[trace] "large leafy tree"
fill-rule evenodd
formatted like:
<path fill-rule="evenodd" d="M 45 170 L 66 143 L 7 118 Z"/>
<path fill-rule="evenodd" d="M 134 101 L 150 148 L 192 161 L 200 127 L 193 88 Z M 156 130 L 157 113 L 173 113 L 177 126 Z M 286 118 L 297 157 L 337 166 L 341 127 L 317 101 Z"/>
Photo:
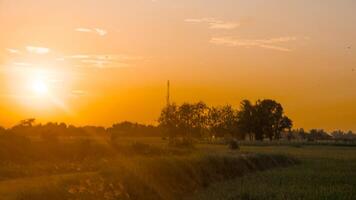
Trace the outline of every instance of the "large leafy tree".
<path fill-rule="evenodd" d="M 178 109 L 178 125 L 179 129 L 185 138 L 186 137 L 200 137 L 206 129 L 208 121 L 209 108 L 206 104 L 202 102 L 199 102 L 195 104 L 183 103 Z"/>
<path fill-rule="evenodd" d="M 158 120 L 159 124 L 159 126 L 168 136 L 170 140 L 172 140 L 178 136 L 179 136 L 179 130 L 178 123 L 179 125 L 178 110 L 178 106 L 175 104 L 168 104 L 161 112 L 161 114 Z"/>
<path fill-rule="evenodd" d="M 207 128 L 208 120 L 209 108 L 206 104 L 202 102 L 197 102 L 199 103 L 193 104 L 185 103 L 179 106 L 175 104 L 168 105 L 167 107 L 162 110 L 161 115 L 158 121 L 161 127 L 166 130 L 170 138 L 180 137 L 189 138 L 194 137 L 198 137 L 202 136 L 204 132 Z"/>
<path fill-rule="evenodd" d="M 265 136 L 271 140 L 275 139 L 279 139 L 282 131 L 286 129 L 291 129 L 292 125 L 292 121 L 288 117 L 284 115 L 284 111 L 282 105 L 274 100 L 267 99 L 263 100 L 258 100 L 255 106 L 256 107 L 255 111 L 256 125 L 255 123 L 256 129 L 256 140 L 262 140 Z"/>
<path fill-rule="evenodd" d="M 241 137 L 239 133 L 240 133 L 237 127 L 237 123 L 238 119 L 237 116 L 237 112 L 232 106 L 228 105 L 221 107 L 213 107 L 209 109 L 209 127 L 210 131 L 214 136 L 221 137 L 228 135 L 236 137 Z"/>
<path fill-rule="evenodd" d="M 266 137 L 271 140 L 275 139 L 279 139 L 282 132 L 286 129 L 291 129 L 292 125 L 292 121 L 286 116 L 284 114 L 283 108 L 281 104 L 273 100 L 267 99 L 263 100 L 258 100 L 254 106 L 247 100 L 242 101 L 240 108 L 240 111 L 238 115 L 238 120 L 239 128 L 246 133 L 251 135 L 253 132 L 256 140 L 262 140 Z"/>
<path fill-rule="evenodd" d="M 253 134 L 255 130 L 255 125 L 254 127 L 255 121 L 254 115 L 255 111 L 254 110 L 255 108 L 249 100 L 243 100 L 240 105 L 240 109 L 237 115 L 237 125 L 241 132 L 249 135 L 250 140 L 254 139 L 253 138 Z"/>

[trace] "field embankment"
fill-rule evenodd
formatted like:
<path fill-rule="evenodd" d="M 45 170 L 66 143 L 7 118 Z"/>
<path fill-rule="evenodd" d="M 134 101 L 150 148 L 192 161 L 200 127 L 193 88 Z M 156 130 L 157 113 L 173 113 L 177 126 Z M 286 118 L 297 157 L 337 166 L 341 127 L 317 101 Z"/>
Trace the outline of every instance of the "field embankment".
<path fill-rule="evenodd" d="M 9 199 L 20 199 L 33 200 L 50 199 L 54 200 L 59 199 L 151 199 L 179 199 L 196 191 L 204 188 L 213 183 L 230 180 L 238 177 L 256 172 L 278 167 L 284 167 L 297 164 L 298 160 L 289 156 L 274 154 L 261 154 L 230 152 L 228 153 L 204 153 L 196 152 L 189 155 L 179 156 L 121 156 L 106 160 L 106 162 L 99 167 L 96 172 L 80 172 L 72 174 L 43 177 L 35 177 L 24 179 L 7 180 L 0 182 L 0 195 Z"/>

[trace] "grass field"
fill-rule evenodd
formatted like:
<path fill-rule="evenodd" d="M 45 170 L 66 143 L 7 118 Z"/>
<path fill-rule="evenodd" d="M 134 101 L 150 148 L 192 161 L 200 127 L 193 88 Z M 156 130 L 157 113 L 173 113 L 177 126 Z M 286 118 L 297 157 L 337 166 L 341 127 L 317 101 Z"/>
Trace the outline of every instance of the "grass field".
<path fill-rule="evenodd" d="M 280 169 L 276 169 L 252 174 L 236 179 L 216 184 L 204 190 L 198 192 L 188 199 L 210 199 L 214 200 L 219 199 L 279 199 L 328 199 L 332 200 L 337 199 L 356 199 L 356 148 L 352 147 L 314 146 L 304 146 L 300 148 L 283 146 L 255 147 L 250 146 L 241 148 L 246 152 L 275 153 L 283 153 L 293 155 L 301 160 L 301 164 L 291 167 Z"/>
<path fill-rule="evenodd" d="M 37 161 L 26 160 L 19 163 L 6 162 L 0 165 L 0 199 L 20 200 L 107 199 L 155 199 L 236 199 L 354 199 L 356 192 L 356 147 L 320 146 L 300 146 L 296 145 L 270 146 L 242 146 L 239 151 L 231 151 L 224 145 L 199 144 L 192 148 L 170 148 L 163 139 L 153 138 L 135 139 L 121 138 L 116 146 L 103 143 L 97 144 L 80 142 L 81 149 L 72 145 L 59 143 L 52 145 L 53 149 L 42 157 L 38 157 L 38 153 L 43 152 L 44 146 L 28 155 L 32 155 Z M 69 153 L 74 155 L 72 160 L 63 159 L 68 157 Z M 63 146 L 68 149 L 62 152 Z"/>

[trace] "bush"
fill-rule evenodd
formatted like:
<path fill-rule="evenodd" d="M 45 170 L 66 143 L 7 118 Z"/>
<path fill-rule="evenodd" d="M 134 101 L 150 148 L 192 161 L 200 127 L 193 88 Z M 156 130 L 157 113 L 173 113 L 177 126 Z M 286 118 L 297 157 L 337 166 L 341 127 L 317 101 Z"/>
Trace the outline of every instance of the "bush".
<path fill-rule="evenodd" d="M 174 139 L 169 141 L 169 145 L 172 147 L 181 148 L 190 148 L 190 149 L 194 148 L 194 141 L 190 139 L 185 138 L 179 139 L 180 138 L 176 138 Z"/>
<path fill-rule="evenodd" d="M 229 149 L 234 150 L 239 150 L 240 148 L 237 141 L 235 140 L 230 140 L 228 145 Z"/>

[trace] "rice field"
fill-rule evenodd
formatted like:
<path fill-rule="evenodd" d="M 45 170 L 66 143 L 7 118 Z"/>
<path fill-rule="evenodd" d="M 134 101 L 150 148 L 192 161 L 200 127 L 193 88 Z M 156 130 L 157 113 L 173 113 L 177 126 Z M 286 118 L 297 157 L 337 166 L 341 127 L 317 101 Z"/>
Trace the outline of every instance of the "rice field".
<path fill-rule="evenodd" d="M 289 199 L 293 200 L 304 199 L 312 199 L 349 200 L 356 199 L 356 147 L 316 146 L 304 146 L 300 147 L 286 146 L 266 146 L 262 147 L 250 146 L 246 146 L 242 148 L 245 152 L 274 153 L 282 153 L 291 155 L 301 160 L 301 164 L 290 167 L 259 172 L 235 179 L 215 184 L 207 189 L 198 192 L 188 199 L 209 199 L 214 200 L 221 199 L 252 199 L 256 200 L 261 199 L 278 199 L 282 200 Z"/>

